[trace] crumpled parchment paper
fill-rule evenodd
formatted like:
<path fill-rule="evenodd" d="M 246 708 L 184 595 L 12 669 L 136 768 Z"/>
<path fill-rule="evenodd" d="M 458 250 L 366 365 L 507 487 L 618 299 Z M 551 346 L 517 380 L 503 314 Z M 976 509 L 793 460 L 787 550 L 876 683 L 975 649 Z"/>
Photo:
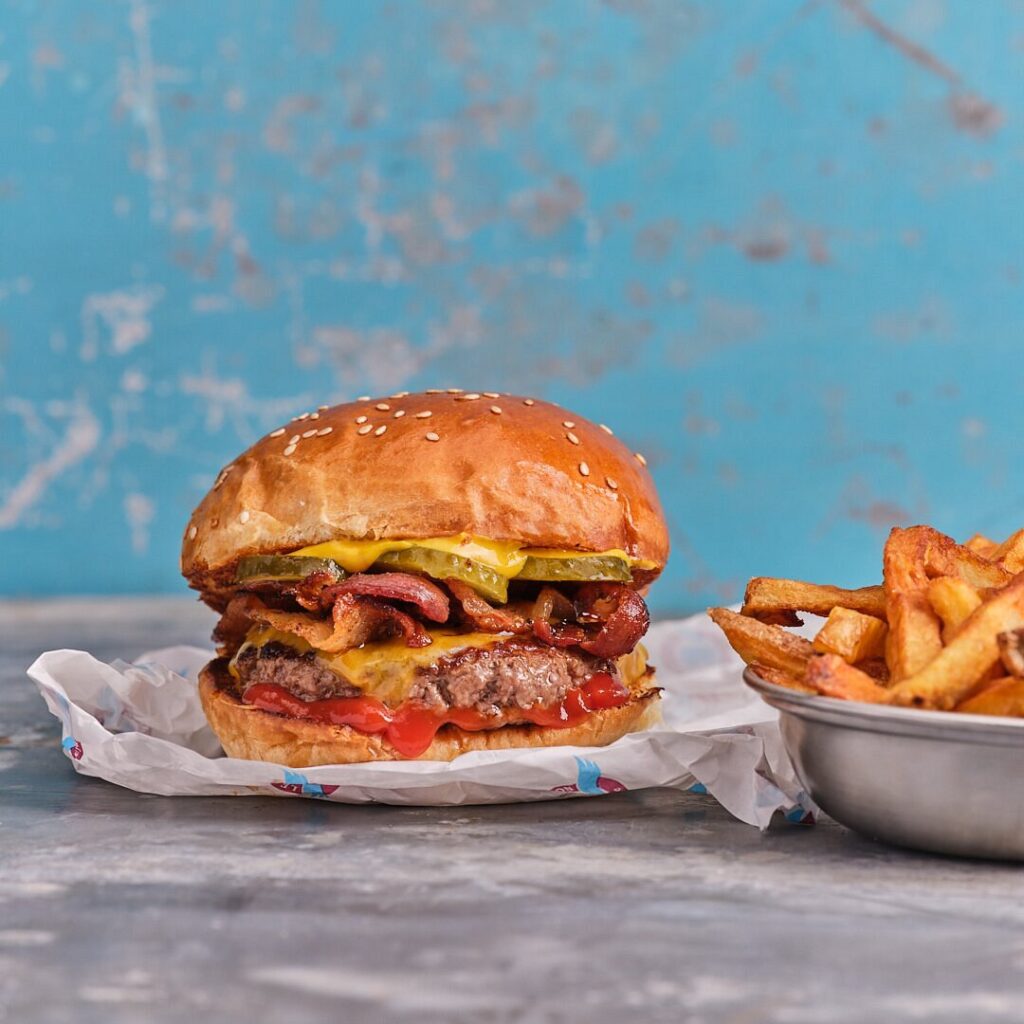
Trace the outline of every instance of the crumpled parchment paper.
<path fill-rule="evenodd" d="M 212 653 L 197 647 L 173 647 L 149 652 L 133 663 L 104 664 L 83 651 L 55 650 L 42 654 L 27 671 L 62 727 L 62 745 L 75 770 L 139 792 L 163 795 L 292 795 L 338 802 L 433 806 L 530 801 L 592 795 L 654 787 L 706 790 L 737 818 L 764 829 L 777 811 L 792 821 L 810 820 L 815 808 L 798 783 L 782 744 L 773 711 L 741 682 L 741 664 L 712 623 L 703 615 L 684 620 L 655 623 L 645 640 L 663 694 L 664 724 L 656 729 L 627 736 L 606 747 L 561 747 L 468 753 L 450 762 L 409 761 L 330 766 L 293 770 L 272 764 L 224 757 L 204 718 L 196 688 L 197 673 Z"/>

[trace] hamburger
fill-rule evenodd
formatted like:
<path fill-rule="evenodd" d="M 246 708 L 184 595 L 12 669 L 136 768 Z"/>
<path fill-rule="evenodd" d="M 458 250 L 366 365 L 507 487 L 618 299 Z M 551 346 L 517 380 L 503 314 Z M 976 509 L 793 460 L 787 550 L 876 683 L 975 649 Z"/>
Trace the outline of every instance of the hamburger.
<path fill-rule="evenodd" d="M 557 745 L 604 745 L 659 720 L 659 692 L 641 642 L 650 622 L 643 594 L 664 568 L 669 547 L 666 523 L 645 461 L 601 426 L 538 399 L 447 389 L 370 398 L 309 412 L 272 431 L 223 469 L 189 521 L 182 546 L 182 573 L 220 617 L 213 633 L 218 655 L 200 672 L 199 691 L 207 718 L 228 756 L 270 761 L 293 767 L 415 758 L 449 760 L 466 751 Z"/>

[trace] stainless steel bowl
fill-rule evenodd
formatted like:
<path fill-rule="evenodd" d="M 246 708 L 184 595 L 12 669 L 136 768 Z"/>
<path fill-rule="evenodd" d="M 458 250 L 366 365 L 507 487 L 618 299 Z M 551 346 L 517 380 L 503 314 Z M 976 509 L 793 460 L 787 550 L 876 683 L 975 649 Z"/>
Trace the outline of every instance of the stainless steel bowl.
<path fill-rule="evenodd" d="M 858 703 L 800 693 L 768 683 L 747 668 L 744 681 L 778 711 L 782 738 L 800 781 L 815 802 L 836 821 L 867 836 L 896 845 L 961 856 L 1024 860 L 1024 720 L 928 711 Z"/>

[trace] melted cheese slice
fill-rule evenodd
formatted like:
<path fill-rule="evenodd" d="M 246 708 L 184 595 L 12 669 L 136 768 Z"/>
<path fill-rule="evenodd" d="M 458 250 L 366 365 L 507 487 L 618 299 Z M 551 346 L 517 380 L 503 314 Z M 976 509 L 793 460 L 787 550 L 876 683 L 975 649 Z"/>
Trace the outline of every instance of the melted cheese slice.
<path fill-rule="evenodd" d="M 415 679 L 417 669 L 428 666 L 446 656 L 467 648 L 486 648 L 510 639 L 509 635 L 482 633 L 458 633 L 443 629 L 430 629 L 432 644 L 422 648 L 409 648 L 400 639 L 373 643 L 337 655 L 317 650 L 305 640 L 292 634 L 269 627 L 257 626 L 250 630 L 230 666 L 231 673 L 238 678 L 235 660 L 248 648 L 259 648 L 270 642 L 277 642 L 304 654 L 312 651 L 325 666 L 361 690 L 366 696 L 374 696 L 390 706 L 396 706 L 407 697 Z M 639 643 L 634 651 L 618 659 L 616 663 L 625 685 L 632 687 L 645 675 L 647 663 L 647 651 Z"/>
<path fill-rule="evenodd" d="M 428 647 L 410 648 L 401 639 L 372 643 L 338 654 L 319 651 L 303 639 L 292 634 L 268 627 L 256 627 L 249 632 L 236 658 L 248 647 L 261 647 L 270 642 L 281 643 L 303 654 L 314 651 L 318 660 L 326 667 L 364 692 L 394 706 L 406 697 L 413 684 L 417 669 L 430 665 L 444 657 L 466 648 L 485 648 L 506 640 L 509 636 L 490 633 L 458 633 L 442 629 L 428 630 L 433 641 Z"/>
<path fill-rule="evenodd" d="M 305 556 L 332 559 L 349 573 L 359 572 L 368 568 L 385 553 L 419 547 L 459 556 L 485 565 L 506 578 L 513 578 L 521 572 L 527 557 L 546 558 L 571 558 L 585 556 L 610 557 L 619 558 L 630 566 L 644 569 L 655 568 L 655 563 L 630 557 L 619 548 L 600 552 L 584 552 L 566 549 L 524 547 L 515 542 L 495 541 L 466 534 L 460 536 L 407 540 L 337 540 L 305 547 L 290 553 L 295 556 Z"/>

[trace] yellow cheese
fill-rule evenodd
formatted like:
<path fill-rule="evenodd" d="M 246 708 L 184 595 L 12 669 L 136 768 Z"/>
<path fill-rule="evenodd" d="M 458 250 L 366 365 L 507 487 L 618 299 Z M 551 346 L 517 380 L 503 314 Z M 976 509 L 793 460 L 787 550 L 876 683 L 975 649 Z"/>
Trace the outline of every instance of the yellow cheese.
<path fill-rule="evenodd" d="M 414 682 L 416 670 L 457 651 L 467 648 L 486 648 L 509 639 L 507 635 L 480 633 L 457 633 L 442 629 L 429 630 L 433 642 L 425 648 L 408 648 L 401 639 L 373 643 L 339 654 L 318 651 L 303 638 L 270 627 L 256 626 L 250 630 L 244 643 L 230 663 L 230 672 L 238 679 L 235 660 L 248 648 L 259 647 L 271 642 L 283 644 L 303 654 L 313 651 L 325 666 L 370 696 L 374 696 L 393 707 L 405 699 Z M 647 652 L 639 643 L 634 651 L 618 659 L 616 665 L 625 684 L 632 687 L 646 672 Z"/>
<path fill-rule="evenodd" d="M 394 706 L 404 699 L 412 685 L 417 668 L 429 665 L 461 649 L 489 647 L 509 638 L 503 635 L 484 633 L 462 633 L 441 629 L 429 629 L 432 640 L 430 646 L 410 649 L 401 639 L 371 643 L 337 655 L 317 650 L 305 640 L 292 634 L 268 627 L 253 627 L 238 654 L 248 647 L 260 647 L 273 641 L 290 647 L 303 654 L 312 651 L 325 666 L 367 694 Z"/>
<path fill-rule="evenodd" d="M 336 540 L 305 547 L 289 553 L 293 555 L 332 559 L 348 572 L 359 572 L 368 568 L 385 553 L 419 547 L 455 555 L 487 566 L 501 575 L 511 579 L 520 573 L 527 557 L 550 558 L 572 558 L 584 555 L 619 558 L 632 567 L 644 569 L 654 568 L 656 563 L 632 558 L 619 548 L 601 552 L 584 552 L 566 549 L 524 547 L 515 542 L 490 540 L 467 534 L 457 536 L 409 540 Z"/>
<path fill-rule="evenodd" d="M 527 554 L 517 543 L 492 541 L 462 534 L 458 536 L 409 540 L 375 540 L 366 541 L 336 540 L 306 547 L 290 553 L 297 556 L 306 556 L 332 559 L 348 572 L 357 572 L 367 569 L 385 553 L 419 547 L 455 555 L 478 562 L 507 577 L 515 576 L 521 569 Z"/>

